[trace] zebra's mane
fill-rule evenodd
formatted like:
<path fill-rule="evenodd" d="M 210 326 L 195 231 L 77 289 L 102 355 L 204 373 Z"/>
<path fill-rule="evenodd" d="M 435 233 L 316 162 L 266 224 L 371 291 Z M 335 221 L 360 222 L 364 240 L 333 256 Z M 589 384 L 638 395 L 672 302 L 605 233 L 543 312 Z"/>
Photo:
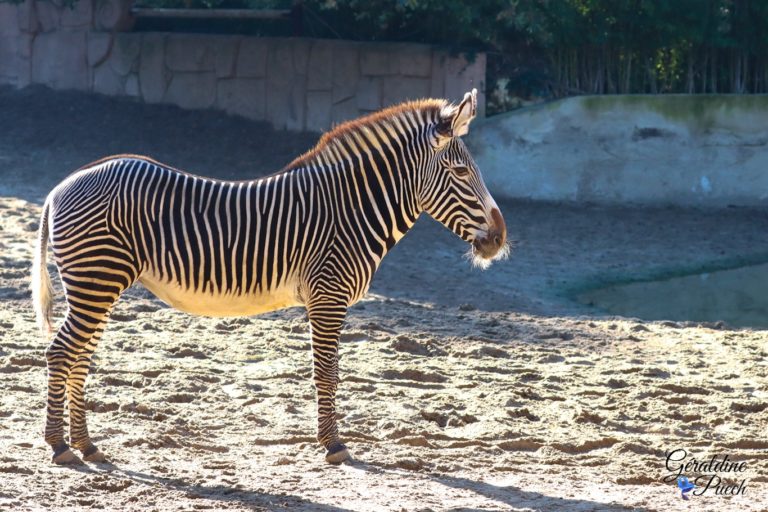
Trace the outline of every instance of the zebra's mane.
<path fill-rule="evenodd" d="M 396 118 L 403 119 L 407 116 L 411 119 L 428 120 L 437 120 L 440 113 L 453 106 L 443 99 L 421 99 L 407 102 L 387 108 L 353 120 L 347 121 L 334 127 L 322 135 L 318 142 L 313 148 L 296 158 L 283 169 L 285 171 L 302 167 L 329 148 L 337 141 L 347 139 L 351 134 L 363 132 L 365 128 L 386 125 Z M 418 115 L 408 116 L 411 112 Z"/>

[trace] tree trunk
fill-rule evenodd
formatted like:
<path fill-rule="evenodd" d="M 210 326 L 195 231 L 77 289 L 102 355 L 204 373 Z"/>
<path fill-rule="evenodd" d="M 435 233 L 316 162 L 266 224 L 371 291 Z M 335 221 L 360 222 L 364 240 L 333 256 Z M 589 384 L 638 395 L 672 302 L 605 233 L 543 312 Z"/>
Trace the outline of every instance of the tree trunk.
<path fill-rule="evenodd" d="M 695 93 L 694 78 L 693 56 L 693 52 L 689 51 L 688 55 L 687 78 L 687 84 L 686 88 L 689 95 Z"/>
<path fill-rule="evenodd" d="M 632 71 L 632 55 L 630 52 L 627 57 L 626 68 L 624 80 L 622 93 L 627 94 L 630 92 Z"/>
<path fill-rule="evenodd" d="M 750 58 L 746 51 L 742 51 L 742 60 L 743 62 L 742 67 L 741 84 L 742 88 L 741 93 L 750 93 L 749 82 L 749 62 Z"/>
<path fill-rule="evenodd" d="M 606 56 L 606 90 L 609 94 L 613 94 L 617 93 L 614 80 L 614 68 L 612 56 L 612 52 L 608 52 L 607 49 L 604 49 L 604 53 Z"/>
<path fill-rule="evenodd" d="M 648 62 L 647 67 L 647 71 L 649 79 L 650 91 L 651 94 L 658 94 L 657 83 L 657 79 L 655 67 L 653 57 Z"/>

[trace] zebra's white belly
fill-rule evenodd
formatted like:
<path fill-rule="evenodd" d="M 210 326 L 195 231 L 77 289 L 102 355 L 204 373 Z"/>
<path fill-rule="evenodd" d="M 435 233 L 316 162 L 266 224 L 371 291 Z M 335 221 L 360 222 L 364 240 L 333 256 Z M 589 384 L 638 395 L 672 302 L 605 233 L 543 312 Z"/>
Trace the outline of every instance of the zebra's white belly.
<path fill-rule="evenodd" d="M 165 303 L 174 308 L 192 314 L 215 317 L 249 316 L 289 307 L 301 305 L 296 295 L 296 290 L 293 284 L 287 283 L 277 289 L 264 293 L 252 293 L 240 295 L 231 294 L 221 294 L 183 289 L 177 285 L 164 282 L 154 276 L 145 274 L 139 280 L 144 286 Z"/>

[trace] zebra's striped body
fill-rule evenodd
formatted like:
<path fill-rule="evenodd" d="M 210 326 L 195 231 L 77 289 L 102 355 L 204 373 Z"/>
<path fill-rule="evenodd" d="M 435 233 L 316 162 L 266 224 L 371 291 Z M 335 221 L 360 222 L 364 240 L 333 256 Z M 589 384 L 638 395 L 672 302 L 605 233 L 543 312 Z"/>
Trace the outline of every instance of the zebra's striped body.
<path fill-rule="evenodd" d="M 110 311 L 120 294 L 138 280 L 165 302 L 179 310 L 207 316 L 245 316 L 303 304 L 307 309 L 312 331 L 314 375 L 318 399 L 318 439 L 328 450 L 327 460 L 337 463 L 348 455 L 337 434 L 334 397 L 338 380 L 338 337 L 348 307 L 363 297 L 382 258 L 426 210 L 472 244 L 477 255 L 492 260 L 506 244 L 503 221 L 459 138 L 474 115 L 474 95 L 468 95 L 458 108 L 436 100 L 407 104 L 343 126 L 324 136 L 316 148 L 271 177 L 241 182 L 220 181 L 188 174 L 143 157 L 127 155 L 108 158 L 75 172 L 52 191 L 45 203 L 33 276 L 35 302 L 42 325 L 50 327 L 51 295 L 45 264 L 46 244 L 51 244 L 68 302 L 67 316 L 46 353 L 49 371 L 48 410 L 45 439 L 53 446 L 55 462 L 77 461 L 63 437 L 63 412 L 65 399 L 69 401 L 71 442 L 89 460 L 103 460 L 103 455 L 90 441 L 85 423 L 84 386 L 90 362 Z M 464 167 L 468 177 L 461 178 L 448 169 Z"/>

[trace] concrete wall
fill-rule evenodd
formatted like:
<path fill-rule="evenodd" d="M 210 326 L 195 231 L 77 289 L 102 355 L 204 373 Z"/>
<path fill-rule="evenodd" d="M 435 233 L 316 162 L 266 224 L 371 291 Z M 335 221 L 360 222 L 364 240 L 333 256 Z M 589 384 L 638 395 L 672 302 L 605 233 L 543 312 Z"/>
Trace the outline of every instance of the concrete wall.
<path fill-rule="evenodd" d="M 493 194 L 519 198 L 605 203 L 673 204 L 711 206 L 742 205 L 768 205 L 768 96 L 747 96 L 725 95 L 699 96 L 674 95 L 652 96 L 623 96 L 575 97 L 477 121 L 471 127 L 467 140 Z"/>
<path fill-rule="evenodd" d="M 253 119 L 270 121 L 275 127 L 293 130 L 324 130 L 336 123 L 409 99 L 444 97 L 457 101 L 474 86 L 479 90 L 480 116 L 484 115 L 485 55 L 453 55 L 427 45 L 361 43 L 346 41 L 161 33 L 141 33 L 119 32 L 130 25 L 130 0 L 78 0 L 73 10 L 56 6 L 52 1 L 27 0 L 19 6 L 0 3 L 0 82 L 23 87 L 31 83 L 42 84 L 58 89 L 76 89 L 117 96 L 130 96 L 149 103 L 170 103 L 186 108 L 216 108 Z"/>

